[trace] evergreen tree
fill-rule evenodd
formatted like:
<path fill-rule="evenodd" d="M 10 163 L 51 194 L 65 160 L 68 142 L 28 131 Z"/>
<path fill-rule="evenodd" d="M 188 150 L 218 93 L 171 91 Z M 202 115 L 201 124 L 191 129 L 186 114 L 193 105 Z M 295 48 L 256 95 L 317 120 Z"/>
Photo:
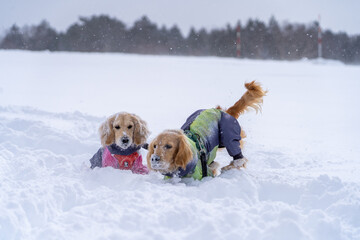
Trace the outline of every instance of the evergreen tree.
<path fill-rule="evenodd" d="M 2 41 L 0 45 L 0 48 L 7 49 L 26 49 L 26 43 L 23 35 L 19 28 L 15 25 L 13 25 L 8 32 Z"/>
<path fill-rule="evenodd" d="M 146 16 L 143 16 L 140 20 L 136 21 L 133 26 L 129 31 L 128 40 L 130 43 L 131 48 L 130 49 L 134 52 L 136 52 L 146 54 L 154 53 L 155 49 L 153 49 L 157 47 L 157 44 L 160 39 L 160 35 L 157 28 L 156 24 L 152 23 Z"/>
<path fill-rule="evenodd" d="M 187 50 L 186 53 L 192 55 L 198 56 L 205 55 L 209 54 L 209 46 L 207 33 L 205 29 L 201 29 L 198 33 L 194 28 L 191 28 L 190 32 L 186 40 L 186 46 Z"/>
<path fill-rule="evenodd" d="M 186 44 L 185 40 L 182 35 L 179 29 L 175 24 L 169 31 L 168 34 L 168 40 L 167 44 L 168 52 L 170 55 L 179 55 L 183 54 L 186 48 Z"/>
<path fill-rule="evenodd" d="M 120 52 L 124 52 L 128 50 L 128 44 L 126 40 L 126 32 L 125 25 L 121 22 L 117 20 L 104 15 L 99 16 L 94 16 L 90 18 L 80 18 L 80 24 L 73 24 L 61 38 L 61 48 L 65 50 L 76 51 L 87 51 L 108 52 L 115 51 Z"/>
<path fill-rule="evenodd" d="M 264 47 L 266 50 L 266 58 L 277 59 L 281 59 L 281 49 L 280 47 L 282 43 L 282 35 L 280 27 L 278 23 L 274 17 L 273 16 L 270 18 L 269 25 L 267 31 L 266 37 L 265 38 Z"/>
<path fill-rule="evenodd" d="M 48 50 L 53 51 L 58 50 L 58 36 L 55 30 L 51 28 L 49 24 L 45 21 L 42 21 L 38 26 L 35 26 L 30 28 L 30 32 L 28 35 L 28 48 L 32 50 Z"/>

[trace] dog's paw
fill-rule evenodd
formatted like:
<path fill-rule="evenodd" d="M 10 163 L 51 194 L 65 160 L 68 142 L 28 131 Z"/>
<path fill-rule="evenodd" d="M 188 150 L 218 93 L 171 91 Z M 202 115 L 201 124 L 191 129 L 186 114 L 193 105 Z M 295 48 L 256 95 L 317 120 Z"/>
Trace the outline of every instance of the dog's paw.
<path fill-rule="evenodd" d="M 219 176 L 221 173 L 220 164 L 214 161 L 215 162 L 212 162 L 209 166 L 210 170 L 211 170 L 214 177 Z"/>
<path fill-rule="evenodd" d="M 231 166 L 232 165 L 236 168 L 238 168 L 245 167 L 248 160 L 244 157 L 243 158 L 234 160 L 231 162 Z"/>
<path fill-rule="evenodd" d="M 244 157 L 243 158 L 231 161 L 230 164 L 222 168 L 221 171 L 223 172 L 227 171 L 231 169 L 236 169 L 245 168 L 246 166 L 246 164 L 248 160 Z"/>

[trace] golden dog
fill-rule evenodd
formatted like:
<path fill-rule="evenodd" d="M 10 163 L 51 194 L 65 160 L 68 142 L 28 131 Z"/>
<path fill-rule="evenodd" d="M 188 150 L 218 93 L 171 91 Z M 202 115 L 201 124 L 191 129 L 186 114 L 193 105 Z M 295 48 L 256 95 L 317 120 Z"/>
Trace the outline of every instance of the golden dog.
<path fill-rule="evenodd" d="M 142 157 L 140 151 L 140 149 L 146 145 L 146 140 L 149 134 L 146 122 L 137 116 L 133 114 L 122 112 L 113 115 L 106 119 L 107 120 L 100 125 L 99 132 L 102 146 L 98 151 L 90 160 L 91 168 L 100 167 L 105 167 L 110 166 L 114 168 L 125 170 L 130 170 L 134 173 L 141 174 L 148 174 L 148 169 L 142 165 Z"/>
<path fill-rule="evenodd" d="M 225 146 L 229 154 L 234 158 L 232 162 L 221 170 L 225 171 L 234 168 L 239 168 L 244 166 L 247 161 L 243 156 L 241 150 L 241 139 L 246 136 L 238 124 L 237 119 L 240 115 L 251 108 L 259 110 L 267 91 L 264 91 L 259 84 L 254 81 L 253 82 L 244 84 L 247 90 L 241 98 L 231 107 L 224 111 L 220 107 L 197 111 L 190 116 L 182 127 L 182 130 L 167 130 L 160 134 L 150 143 L 147 156 L 147 160 L 148 168 L 161 173 L 168 177 L 178 176 L 179 177 L 192 177 L 196 179 L 201 179 L 206 176 L 214 176 L 219 174 L 219 164 L 214 161 L 217 149 Z"/>
<path fill-rule="evenodd" d="M 146 122 L 134 114 L 123 112 L 112 115 L 99 127 L 99 132 L 101 143 L 104 147 L 110 145 L 114 143 L 123 149 L 127 148 L 133 144 L 138 145 L 144 144 L 149 134 Z"/>

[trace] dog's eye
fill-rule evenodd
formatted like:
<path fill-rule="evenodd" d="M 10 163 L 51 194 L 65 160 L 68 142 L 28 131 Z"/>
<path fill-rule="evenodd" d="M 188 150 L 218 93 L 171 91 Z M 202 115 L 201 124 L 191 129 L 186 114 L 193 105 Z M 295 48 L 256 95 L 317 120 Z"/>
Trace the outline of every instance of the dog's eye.
<path fill-rule="evenodd" d="M 131 129 L 132 127 L 132 125 L 130 125 L 129 124 L 128 129 Z"/>
<path fill-rule="evenodd" d="M 154 150 L 157 146 L 158 145 L 154 145 Z"/>
<path fill-rule="evenodd" d="M 171 149 L 173 147 L 171 145 L 167 144 L 163 147 L 165 147 L 165 149 Z"/>
<path fill-rule="evenodd" d="M 120 126 L 118 125 L 115 126 L 116 129 L 120 129 Z"/>

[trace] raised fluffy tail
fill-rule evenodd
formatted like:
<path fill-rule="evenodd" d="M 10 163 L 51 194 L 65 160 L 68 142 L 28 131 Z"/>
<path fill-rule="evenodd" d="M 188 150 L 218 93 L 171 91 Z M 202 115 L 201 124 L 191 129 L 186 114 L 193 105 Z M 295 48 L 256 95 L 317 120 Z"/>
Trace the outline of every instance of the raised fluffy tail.
<path fill-rule="evenodd" d="M 263 102 L 263 96 L 265 96 L 267 92 L 262 89 L 259 83 L 253 81 L 249 83 L 245 83 L 245 87 L 247 90 L 239 100 L 232 106 L 226 110 L 226 113 L 230 114 L 232 116 L 237 119 L 240 115 L 247 111 L 251 108 L 255 109 L 257 113 L 261 109 L 261 105 Z"/>

